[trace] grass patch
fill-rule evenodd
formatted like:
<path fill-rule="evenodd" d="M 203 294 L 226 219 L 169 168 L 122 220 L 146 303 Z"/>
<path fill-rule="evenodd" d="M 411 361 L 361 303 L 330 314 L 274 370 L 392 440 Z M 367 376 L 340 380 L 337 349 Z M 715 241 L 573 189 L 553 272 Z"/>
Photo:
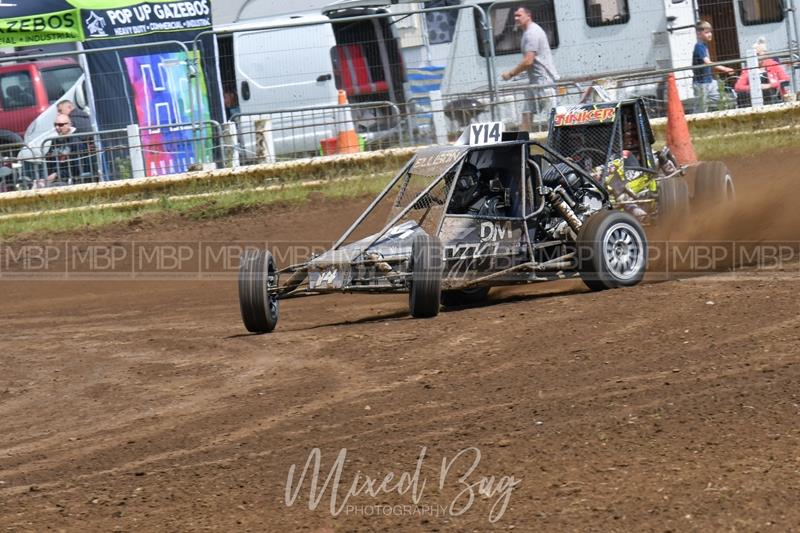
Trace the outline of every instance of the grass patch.
<path fill-rule="evenodd" d="M 344 157 L 333 160 L 298 160 L 284 164 L 241 167 L 233 171 L 224 169 L 210 172 L 194 172 L 189 179 L 165 180 L 152 180 L 148 182 L 127 183 L 125 179 L 114 182 L 111 187 L 96 187 L 86 190 L 64 188 L 56 194 L 29 195 L 25 197 L 4 199 L 0 194 L 0 215 L 21 212 L 62 209 L 115 202 L 150 200 L 166 196 L 171 197 L 198 194 L 212 194 L 235 190 L 247 190 L 259 187 L 287 185 L 309 180 L 326 181 L 335 181 L 355 176 L 366 176 L 397 172 L 410 156 L 411 148 L 386 154 L 376 153 L 356 154 L 363 157 Z"/>
<path fill-rule="evenodd" d="M 125 222 L 143 216 L 170 213 L 194 220 L 209 220 L 238 214 L 264 205 L 277 204 L 302 204 L 316 197 L 333 199 L 350 198 L 375 194 L 384 188 L 392 174 L 379 174 L 371 176 L 340 181 L 332 181 L 310 187 L 299 184 L 287 185 L 278 189 L 264 190 L 251 189 L 237 190 L 203 191 L 200 196 L 188 197 L 174 197 L 162 196 L 149 200 L 146 205 L 97 209 L 74 210 L 44 214 L 29 218 L 13 218 L 0 221 L 0 239 L 24 238 L 36 234 L 73 231 L 88 228 L 96 229 L 112 224 Z"/>
<path fill-rule="evenodd" d="M 779 149 L 800 148 L 800 136 L 797 132 L 788 130 L 782 133 L 775 133 L 760 135 L 749 132 L 744 132 L 740 135 L 733 135 L 723 138 L 699 138 L 693 141 L 699 157 L 704 160 L 722 160 L 732 157 L 753 156 Z"/>
<path fill-rule="evenodd" d="M 0 239 L 8 239 L 32 234 L 65 232 L 85 228 L 97 228 L 111 224 L 123 222 L 160 211 L 159 206 L 143 206 L 129 209 L 114 209 L 82 211 L 74 211 L 63 213 L 57 213 L 22 219 L 9 219 L 0 221 Z"/>

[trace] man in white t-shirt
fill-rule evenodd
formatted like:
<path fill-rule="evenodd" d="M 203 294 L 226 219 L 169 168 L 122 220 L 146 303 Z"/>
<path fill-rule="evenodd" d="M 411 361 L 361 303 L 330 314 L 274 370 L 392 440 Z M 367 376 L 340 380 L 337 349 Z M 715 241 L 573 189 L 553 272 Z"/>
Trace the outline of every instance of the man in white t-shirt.
<path fill-rule="evenodd" d="M 559 77 L 554 64 L 552 54 L 547 36 L 541 26 L 533 22 L 532 12 L 526 7 L 519 7 L 514 13 L 515 25 L 524 31 L 521 41 L 522 61 L 510 70 L 501 74 L 502 78 L 508 80 L 527 70 L 530 83 L 534 85 L 544 85 L 553 84 Z M 532 87 L 528 92 L 528 108 L 532 113 L 547 112 L 553 107 L 554 87 Z"/>

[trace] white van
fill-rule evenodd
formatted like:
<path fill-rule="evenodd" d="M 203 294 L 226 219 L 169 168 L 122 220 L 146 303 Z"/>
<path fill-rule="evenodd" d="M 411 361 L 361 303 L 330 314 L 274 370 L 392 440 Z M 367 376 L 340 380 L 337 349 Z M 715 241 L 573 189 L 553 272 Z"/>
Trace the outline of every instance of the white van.
<path fill-rule="evenodd" d="M 386 12 L 382 8 L 360 7 L 340 7 L 334 5 L 321 11 L 262 18 L 250 18 L 221 29 L 236 30 L 231 37 L 219 37 L 222 84 L 230 87 L 234 81 L 237 93 L 240 131 L 246 135 L 253 131 L 256 120 L 269 118 L 276 156 L 317 152 L 323 139 L 335 137 L 337 132 L 336 112 L 339 89 L 347 93 L 357 131 L 367 143 L 378 142 L 386 135 L 397 132 L 399 121 L 397 108 L 383 103 L 403 102 L 405 75 L 397 39 L 387 17 L 338 22 L 342 18 Z M 254 14 L 258 3 L 250 11 L 246 5 L 242 17 Z M 232 62 L 232 69 L 222 64 L 227 60 Z M 255 142 L 251 139 L 244 144 L 249 147 Z"/>

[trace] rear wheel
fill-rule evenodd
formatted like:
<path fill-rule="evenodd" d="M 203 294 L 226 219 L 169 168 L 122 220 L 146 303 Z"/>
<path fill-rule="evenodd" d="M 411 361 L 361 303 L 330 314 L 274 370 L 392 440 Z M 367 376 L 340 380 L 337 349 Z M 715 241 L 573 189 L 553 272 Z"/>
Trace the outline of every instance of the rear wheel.
<path fill-rule="evenodd" d="M 645 273 L 647 262 L 647 243 L 644 230 L 635 217 L 625 212 L 604 210 L 596 213 L 587 219 L 580 231 L 577 240 L 579 270 L 584 283 L 591 289 L 595 291 L 635 285 L 641 281 Z"/>
<path fill-rule="evenodd" d="M 273 331 L 278 321 L 279 310 L 276 290 L 278 285 L 278 276 L 273 257 L 269 251 L 263 250 L 256 251 L 248 250 L 241 258 L 239 274 L 239 293 L 241 316 L 247 330 L 254 333 L 267 333 Z"/>
<path fill-rule="evenodd" d="M 490 289 L 489 287 L 474 287 L 474 288 L 459 290 L 451 290 L 442 292 L 441 303 L 446 307 L 454 307 L 478 304 L 486 300 Z"/>
<path fill-rule="evenodd" d="M 658 217 L 659 225 L 665 228 L 673 228 L 678 227 L 686 221 L 689 213 L 690 201 L 688 185 L 684 179 L 675 177 L 662 180 L 658 182 Z"/>
<path fill-rule="evenodd" d="M 425 234 L 415 235 L 412 245 L 411 272 L 411 283 L 409 295 L 409 306 L 411 315 L 416 318 L 426 318 L 433 317 L 438 314 L 441 301 L 441 288 L 443 265 L 443 254 L 442 247 L 438 239 Z"/>
<path fill-rule="evenodd" d="M 695 192 L 693 201 L 697 205 L 704 208 L 710 208 L 726 204 L 735 200 L 735 189 L 731 172 L 723 162 L 719 161 L 712 161 L 710 162 L 702 162 L 697 166 L 695 176 Z"/>

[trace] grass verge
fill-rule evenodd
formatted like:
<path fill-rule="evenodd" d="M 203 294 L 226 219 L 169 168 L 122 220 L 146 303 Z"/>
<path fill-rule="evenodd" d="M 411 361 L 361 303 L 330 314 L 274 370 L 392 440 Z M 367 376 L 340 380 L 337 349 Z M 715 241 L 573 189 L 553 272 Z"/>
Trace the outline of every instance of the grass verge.
<path fill-rule="evenodd" d="M 77 230 L 83 228 L 99 228 L 106 225 L 130 220 L 139 217 L 156 214 L 174 214 L 196 220 L 205 220 L 228 216 L 259 206 L 280 203 L 293 203 L 302 204 L 315 195 L 333 199 L 374 195 L 382 189 L 393 174 L 385 173 L 326 182 L 309 186 L 299 183 L 287 184 L 277 188 L 266 188 L 205 191 L 192 195 L 170 196 L 127 201 L 127 205 L 121 205 L 110 208 L 92 208 L 88 206 L 79 210 L 71 209 L 60 212 L 40 212 L 35 216 L 23 218 L 11 218 L 0 221 L 0 239 L 24 238 L 33 234 L 51 233 Z"/>

